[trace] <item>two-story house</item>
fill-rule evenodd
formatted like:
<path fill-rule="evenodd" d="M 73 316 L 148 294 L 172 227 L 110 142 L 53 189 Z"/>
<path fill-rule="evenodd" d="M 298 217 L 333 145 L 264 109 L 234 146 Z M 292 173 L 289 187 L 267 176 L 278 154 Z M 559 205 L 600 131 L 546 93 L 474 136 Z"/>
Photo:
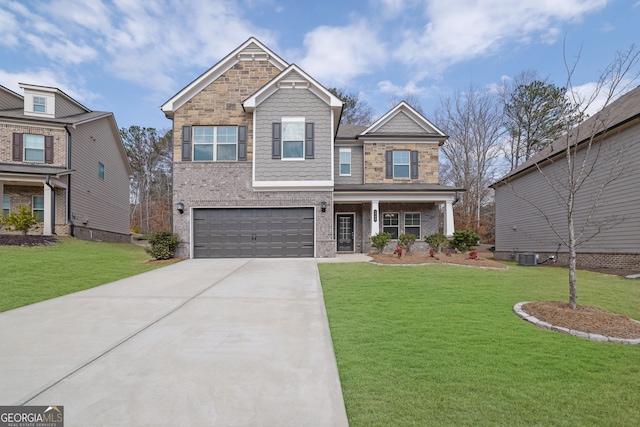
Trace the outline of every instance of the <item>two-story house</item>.
<path fill-rule="evenodd" d="M 447 137 L 426 119 L 405 103 L 401 103 L 369 127 L 340 125 L 343 102 L 294 64 L 288 64 L 254 37 L 244 43 L 162 105 L 161 109 L 173 123 L 174 147 L 174 231 L 183 240 L 177 255 L 195 258 L 222 257 L 330 257 L 339 252 L 369 252 L 371 236 L 381 231 L 390 232 L 394 238 L 403 233 L 415 233 L 419 240 L 438 231 L 440 206 L 444 206 L 444 231 L 450 236 L 453 232 L 453 204 L 460 189 L 438 185 L 438 148 Z M 424 244 L 417 243 L 414 250 L 424 249 Z"/>
<path fill-rule="evenodd" d="M 19 205 L 27 205 L 42 221 L 32 232 L 45 235 L 73 235 L 77 238 L 129 242 L 129 180 L 131 170 L 113 113 L 90 110 L 57 88 L 20 84 L 25 96 L 0 85 L 0 195 L 3 215 L 16 210 Z"/>

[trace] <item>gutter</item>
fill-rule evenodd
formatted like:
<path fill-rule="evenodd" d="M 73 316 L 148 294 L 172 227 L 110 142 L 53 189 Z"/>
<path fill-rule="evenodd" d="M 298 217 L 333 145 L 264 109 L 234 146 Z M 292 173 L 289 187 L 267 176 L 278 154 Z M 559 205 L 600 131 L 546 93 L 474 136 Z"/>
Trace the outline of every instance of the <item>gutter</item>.
<path fill-rule="evenodd" d="M 46 176 L 45 183 L 51 190 L 52 191 L 51 208 L 50 217 L 52 229 L 52 234 L 56 236 L 55 227 L 55 191 L 54 187 L 50 184 L 50 176 L 48 173 Z"/>
<path fill-rule="evenodd" d="M 71 208 L 71 173 L 67 177 L 66 205 L 67 217 L 67 221 L 70 225 L 70 235 L 74 238 L 74 224 L 72 219 Z M 72 140 L 72 136 L 68 128 L 68 124 L 65 124 L 64 127 L 67 133 L 67 169 L 70 170 L 72 157 L 71 156 Z"/>

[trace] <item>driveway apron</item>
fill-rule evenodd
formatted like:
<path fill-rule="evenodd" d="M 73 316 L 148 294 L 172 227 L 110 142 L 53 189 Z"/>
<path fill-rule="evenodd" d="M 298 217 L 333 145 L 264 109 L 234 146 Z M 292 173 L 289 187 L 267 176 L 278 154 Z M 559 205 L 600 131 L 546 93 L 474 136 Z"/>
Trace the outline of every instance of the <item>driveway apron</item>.
<path fill-rule="evenodd" d="M 65 426 L 347 426 L 347 420 L 327 320 L 316 261 L 312 259 L 233 259 L 229 260 L 189 260 L 136 276 L 84 291 L 9 311 L 0 314 L 0 405 L 64 405 Z"/>

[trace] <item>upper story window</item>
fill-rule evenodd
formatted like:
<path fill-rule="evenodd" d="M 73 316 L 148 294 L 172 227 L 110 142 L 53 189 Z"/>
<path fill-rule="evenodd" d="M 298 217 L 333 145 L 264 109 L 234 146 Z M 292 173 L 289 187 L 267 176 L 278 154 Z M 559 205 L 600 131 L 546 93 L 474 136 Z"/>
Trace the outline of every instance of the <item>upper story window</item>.
<path fill-rule="evenodd" d="M 399 234 L 399 213 L 383 213 L 383 232 L 391 234 L 391 239 L 397 239 Z"/>
<path fill-rule="evenodd" d="M 34 96 L 33 99 L 33 110 L 34 112 L 45 113 L 46 111 L 46 99 L 47 98 L 43 97 Z"/>
<path fill-rule="evenodd" d="M 100 161 L 98 164 L 98 175 L 99 179 L 104 180 L 105 178 L 105 166 Z"/>
<path fill-rule="evenodd" d="M 290 119 L 287 121 L 283 120 L 282 125 L 282 159 L 297 159 L 301 160 L 304 159 L 305 124 L 303 119 L 301 121 Z"/>
<path fill-rule="evenodd" d="M 410 178 L 410 151 L 393 151 L 393 178 Z"/>
<path fill-rule="evenodd" d="M 351 176 L 351 148 L 340 148 L 339 153 L 339 171 L 340 176 Z"/>
<path fill-rule="evenodd" d="M 193 161 L 237 161 L 238 127 L 234 126 L 193 126 Z"/>
<path fill-rule="evenodd" d="M 420 213 L 405 213 L 404 216 L 405 216 L 404 229 L 406 234 L 411 234 L 415 235 L 417 240 L 420 240 Z"/>
<path fill-rule="evenodd" d="M 407 150 L 387 150 L 385 154 L 386 156 L 386 168 L 385 176 L 386 178 L 407 179 L 419 179 L 419 152 L 415 150 L 411 151 Z"/>
<path fill-rule="evenodd" d="M 45 139 L 44 135 L 23 134 L 24 157 L 24 161 L 33 162 L 44 163 L 45 159 Z"/>
<path fill-rule="evenodd" d="M 3 216 L 8 215 L 10 211 L 10 195 L 6 194 L 3 195 L 2 214 Z"/>

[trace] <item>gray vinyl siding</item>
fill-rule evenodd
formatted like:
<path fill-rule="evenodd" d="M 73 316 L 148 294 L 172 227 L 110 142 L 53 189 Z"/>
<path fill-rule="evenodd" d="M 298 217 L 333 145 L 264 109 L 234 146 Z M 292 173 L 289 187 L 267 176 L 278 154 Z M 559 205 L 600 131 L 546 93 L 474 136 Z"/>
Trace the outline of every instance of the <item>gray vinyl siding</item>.
<path fill-rule="evenodd" d="M 87 111 L 81 108 L 75 104 L 71 102 L 64 97 L 56 94 L 55 105 L 56 108 L 55 115 L 56 118 L 65 117 L 78 114 L 86 113 Z"/>
<path fill-rule="evenodd" d="M 377 130 L 374 134 L 387 134 L 410 133 L 417 133 L 426 134 L 427 132 L 414 121 L 405 114 L 404 112 L 400 111 L 399 113 Z"/>
<path fill-rule="evenodd" d="M 336 145 L 334 150 L 335 178 L 335 184 L 364 184 L 364 172 L 363 147 L 359 146 L 341 147 Z M 340 148 L 351 148 L 351 176 L 340 176 L 340 155 L 339 157 Z"/>
<path fill-rule="evenodd" d="M 114 135 L 108 118 L 103 118 L 80 125 L 76 129 L 70 128 L 72 135 L 72 160 L 71 167 L 74 171 L 71 177 L 71 211 L 73 223 L 81 227 L 87 219 L 86 227 L 94 229 L 108 231 L 125 234 L 129 234 L 129 179 L 125 161 L 118 147 L 120 140 Z M 98 162 L 105 165 L 105 175 L 103 180 L 98 177 Z"/>
<path fill-rule="evenodd" d="M 606 220 L 610 221 L 605 229 L 578 247 L 578 252 L 600 252 L 615 253 L 638 252 L 640 244 L 640 172 L 637 167 L 640 162 L 640 126 L 634 126 L 599 144 L 599 153 L 594 146 L 589 158 L 599 154 L 598 168 L 590 177 L 586 185 L 577 193 L 575 215 L 577 232 L 582 228 L 591 210 L 597 193 L 610 172 L 623 174 L 607 187 L 601 197 L 593 216 L 593 224 L 601 224 Z M 562 205 L 562 201 L 547 183 L 543 175 L 535 170 L 520 177 L 509 184 L 496 188 L 496 247 L 497 251 L 536 252 L 556 252 L 560 241 L 542 215 L 533 207 L 531 202 L 548 214 L 552 223 L 557 225 L 561 235 L 567 236 L 567 223 L 566 210 Z M 553 182 L 557 182 L 555 177 L 564 177 L 560 168 L 567 166 L 563 158 L 541 169 Z M 593 226 L 586 231 L 585 236 L 593 235 L 596 230 Z M 583 159 L 586 152 L 582 150 L 577 158 L 578 163 Z M 621 159 L 621 163 L 614 169 L 615 161 Z M 566 247 L 561 245 L 560 251 L 566 251 Z"/>
<path fill-rule="evenodd" d="M 255 163 L 255 176 L 257 181 L 291 181 L 332 180 L 331 165 L 333 154 L 331 150 L 332 144 L 331 111 L 329 106 L 310 91 L 306 89 L 280 89 L 259 105 L 255 112 L 256 120 L 256 141 L 254 149 Z M 306 122 L 314 122 L 314 158 L 297 161 L 289 161 L 277 159 L 272 159 L 272 123 L 281 121 L 283 117 L 304 117 Z"/>
<path fill-rule="evenodd" d="M 5 92 L 4 90 L 0 89 L 0 110 L 13 109 L 23 108 L 24 104 L 23 105 L 23 100 L 17 98 Z"/>

